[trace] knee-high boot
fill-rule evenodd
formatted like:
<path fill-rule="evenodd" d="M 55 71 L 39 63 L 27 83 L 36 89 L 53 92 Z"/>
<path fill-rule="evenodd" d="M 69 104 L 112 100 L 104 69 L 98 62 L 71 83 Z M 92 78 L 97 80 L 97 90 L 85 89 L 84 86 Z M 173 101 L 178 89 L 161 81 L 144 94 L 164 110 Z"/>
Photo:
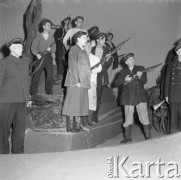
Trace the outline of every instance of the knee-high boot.
<path fill-rule="evenodd" d="M 127 143 L 132 141 L 131 135 L 132 125 L 127 126 L 129 127 L 125 127 L 124 131 L 125 129 L 124 134 L 124 140 L 119 143 Z"/>
<path fill-rule="evenodd" d="M 88 125 L 93 126 L 93 115 L 94 111 L 93 110 L 89 110 L 89 115 L 87 121 L 88 121 Z"/>
<path fill-rule="evenodd" d="M 81 125 L 81 121 L 82 121 L 80 117 L 73 117 L 73 130 L 76 132 L 80 132 L 82 129 Z"/>
<path fill-rule="evenodd" d="M 67 116 L 66 119 L 66 131 L 69 132 L 73 132 L 74 133 L 75 132 L 73 128 L 73 117 L 71 117 Z"/>
<path fill-rule="evenodd" d="M 81 123 L 83 127 L 89 126 L 88 125 L 88 116 L 81 116 L 81 120 L 82 122 Z"/>
<path fill-rule="evenodd" d="M 99 122 L 98 117 L 98 110 L 94 111 L 92 113 L 92 121 L 96 123 L 98 123 Z"/>
<path fill-rule="evenodd" d="M 67 132 L 71 132 L 72 130 L 71 124 L 70 121 L 70 117 L 68 115 L 66 118 L 66 130 Z"/>
<path fill-rule="evenodd" d="M 144 125 L 145 138 L 146 140 L 151 139 L 151 136 L 150 125 Z"/>

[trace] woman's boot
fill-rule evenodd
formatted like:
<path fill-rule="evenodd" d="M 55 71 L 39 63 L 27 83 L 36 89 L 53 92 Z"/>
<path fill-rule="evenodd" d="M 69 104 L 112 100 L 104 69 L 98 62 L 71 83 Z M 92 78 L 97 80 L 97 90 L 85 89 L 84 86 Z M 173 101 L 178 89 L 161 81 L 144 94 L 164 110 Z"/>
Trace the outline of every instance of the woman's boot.
<path fill-rule="evenodd" d="M 73 127 L 73 117 L 71 117 L 67 116 L 66 119 L 66 131 L 69 132 L 75 133 L 75 131 Z"/>
<path fill-rule="evenodd" d="M 124 138 L 124 140 L 119 143 L 127 143 L 132 141 L 131 135 L 132 125 L 128 125 L 130 126 L 125 127 Z"/>
<path fill-rule="evenodd" d="M 88 125 L 88 116 L 81 116 L 81 120 L 82 122 L 81 123 L 83 127 L 87 127 Z"/>
<path fill-rule="evenodd" d="M 66 130 L 67 132 L 71 132 L 72 130 L 72 128 L 70 122 L 70 117 L 68 116 L 66 116 Z"/>
<path fill-rule="evenodd" d="M 73 130 L 76 132 L 80 132 L 82 130 L 81 125 L 81 118 L 79 117 L 73 117 Z"/>

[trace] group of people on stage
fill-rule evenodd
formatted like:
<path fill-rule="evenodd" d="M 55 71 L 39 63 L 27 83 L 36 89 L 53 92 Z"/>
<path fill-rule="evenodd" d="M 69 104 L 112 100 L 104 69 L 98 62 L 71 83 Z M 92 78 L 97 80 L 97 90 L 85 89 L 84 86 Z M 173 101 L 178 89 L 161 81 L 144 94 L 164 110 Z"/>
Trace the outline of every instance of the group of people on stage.
<path fill-rule="evenodd" d="M 117 52 L 110 54 L 116 48 L 112 42 L 113 34 L 100 32 L 98 27 L 94 26 L 87 30 L 82 29 L 84 18 L 78 15 L 74 20 L 74 26 L 70 28 L 71 17 L 67 17 L 58 26 L 53 24 L 49 19 L 43 19 L 39 25 L 39 32 L 34 39 L 31 46 L 31 51 L 35 57 L 36 61 L 33 71 L 30 73 L 28 61 L 21 58 L 23 51 L 23 40 L 20 38 L 14 38 L 6 44 L 10 51 L 10 55 L 0 60 L 0 154 L 9 153 L 9 143 L 8 141 L 10 129 L 12 128 L 12 153 L 24 153 L 24 143 L 26 124 L 26 103 L 31 95 L 38 94 L 38 87 L 42 71 L 45 70 L 46 74 L 45 83 L 45 92 L 49 95 L 53 94 L 53 62 L 52 53 L 56 53 L 57 71 L 57 75 L 61 75 L 65 77 L 64 84 L 66 88 L 65 98 L 62 110 L 62 115 L 66 116 L 66 132 L 78 132 L 82 130 L 86 127 L 91 127 L 98 122 L 98 115 L 103 88 L 109 86 L 108 68 L 112 65 L 113 70 L 118 67 L 118 56 Z M 147 75 L 143 66 L 135 65 L 135 54 L 129 53 L 124 56 L 124 61 L 127 66 L 120 71 L 118 77 L 115 82 L 117 86 L 122 86 L 121 104 L 124 105 L 125 119 L 123 126 L 125 130 L 124 135 L 124 139 L 121 143 L 132 142 L 131 130 L 134 120 L 133 116 L 135 106 L 137 110 L 139 119 L 143 125 L 145 134 L 145 139 L 151 139 L 150 125 L 147 108 L 148 98 L 147 93 L 143 86 L 147 83 Z M 167 102 L 169 102 L 171 113 L 171 117 L 168 121 L 167 132 L 169 134 L 175 131 L 181 118 L 181 95 L 180 91 L 181 87 L 181 42 L 175 49 L 176 55 L 174 60 L 168 64 L 165 78 L 164 79 L 164 96 Z M 56 33 L 52 34 L 50 32 L 53 27 Z M 32 80 L 29 76 L 29 73 L 33 74 Z"/>

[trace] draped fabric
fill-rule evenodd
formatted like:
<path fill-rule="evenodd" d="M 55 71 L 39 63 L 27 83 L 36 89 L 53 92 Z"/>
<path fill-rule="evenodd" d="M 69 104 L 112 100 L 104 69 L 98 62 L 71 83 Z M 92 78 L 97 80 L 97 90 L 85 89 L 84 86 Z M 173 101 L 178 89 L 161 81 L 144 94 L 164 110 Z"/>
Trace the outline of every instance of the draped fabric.
<path fill-rule="evenodd" d="M 7 55 L 7 50 L 4 45 L 5 45 L 5 43 L 15 37 L 20 37 L 23 39 L 25 38 L 24 27 L 24 15 L 31 0 L 0 0 L 0 58 L 5 57 L 3 56 Z"/>

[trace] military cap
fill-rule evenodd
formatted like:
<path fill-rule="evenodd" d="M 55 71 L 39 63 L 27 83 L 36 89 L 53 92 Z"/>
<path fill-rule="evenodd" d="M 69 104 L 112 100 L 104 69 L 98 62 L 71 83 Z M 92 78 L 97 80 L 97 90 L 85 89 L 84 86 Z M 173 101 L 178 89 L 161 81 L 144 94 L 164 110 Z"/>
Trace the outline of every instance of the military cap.
<path fill-rule="evenodd" d="M 99 39 L 101 37 L 105 37 L 106 38 L 107 37 L 106 33 L 100 32 L 95 35 L 95 39 Z"/>
<path fill-rule="evenodd" d="M 20 38 L 13 38 L 13 39 L 6 43 L 6 45 L 9 49 L 11 45 L 14 44 L 22 44 L 23 46 L 23 40 Z"/>
<path fill-rule="evenodd" d="M 181 42 L 179 42 L 175 49 L 175 53 L 176 52 L 181 48 Z"/>
<path fill-rule="evenodd" d="M 125 62 L 129 59 L 127 58 L 134 57 L 134 53 L 128 53 L 124 58 L 124 62 Z"/>

